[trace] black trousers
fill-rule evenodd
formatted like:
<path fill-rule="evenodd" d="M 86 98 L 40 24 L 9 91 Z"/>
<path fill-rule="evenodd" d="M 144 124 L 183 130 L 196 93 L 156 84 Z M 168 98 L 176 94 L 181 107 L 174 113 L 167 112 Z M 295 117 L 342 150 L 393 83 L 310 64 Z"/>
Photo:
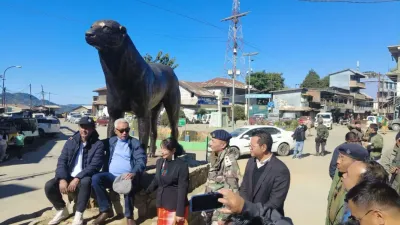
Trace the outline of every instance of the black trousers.
<path fill-rule="evenodd" d="M 321 145 L 321 153 L 325 153 L 325 150 L 326 142 L 316 142 L 316 152 L 319 153 L 320 147 Z"/>
<path fill-rule="evenodd" d="M 78 192 L 76 205 L 76 210 L 83 213 L 86 208 L 88 202 L 90 197 L 91 191 L 91 178 L 89 177 L 83 177 L 85 178 L 81 179 L 77 187 L 76 191 Z M 56 209 L 56 210 L 60 210 L 64 208 L 66 205 L 63 199 L 59 189 L 59 181 L 54 178 L 50 180 L 45 184 L 45 192 L 46 196 Z M 73 178 L 71 178 L 66 181 L 69 183 L 71 182 Z"/>

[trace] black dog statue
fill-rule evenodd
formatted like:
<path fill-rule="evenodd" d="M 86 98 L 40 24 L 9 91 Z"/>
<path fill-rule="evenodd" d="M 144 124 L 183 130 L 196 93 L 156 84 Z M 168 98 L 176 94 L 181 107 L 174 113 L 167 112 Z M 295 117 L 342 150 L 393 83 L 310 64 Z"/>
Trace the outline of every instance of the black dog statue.
<path fill-rule="evenodd" d="M 86 42 L 98 50 L 101 65 L 105 76 L 107 91 L 107 102 L 108 112 L 110 117 L 108 127 L 108 137 L 115 135 L 114 130 L 114 121 L 123 117 L 125 112 L 133 112 L 138 119 L 139 135 L 139 140 L 144 150 L 147 151 L 149 137 L 151 130 L 150 147 L 150 156 L 154 156 L 156 148 L 157 130 L 157 122 L 162 106 L 164 106 L 170 123 L 171 132 L 171 136 L 178 139 L 178 123 L 181 100 L 178 79 L 173 70 L 168 66 L 156 63 L 147 63 L 139 53 L 128 34 L 126 28 L 115 21 L 111 20 L 101 20 L 95 22 L 86 33 Z"/>

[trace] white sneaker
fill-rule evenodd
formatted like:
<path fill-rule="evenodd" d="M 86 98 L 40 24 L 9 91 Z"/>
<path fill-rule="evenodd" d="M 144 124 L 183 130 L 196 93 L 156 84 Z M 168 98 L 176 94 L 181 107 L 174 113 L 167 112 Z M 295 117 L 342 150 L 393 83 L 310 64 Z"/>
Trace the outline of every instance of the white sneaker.
<path fill-rule="evenodd" d="M 58 224 L 65 219 L 68 218 L 69 214 L 68 210 L 66 207 L 61 210 L 57 210 L 57 211 L 54 217 L 48 224 L 49 225 L 54 225 Z"/>
<path fill-rule="evenodd" d="M 76 211 L 74 219 L 72 223 L 72 225 L 82 225 L 83 223 L 83 213 Z"/>

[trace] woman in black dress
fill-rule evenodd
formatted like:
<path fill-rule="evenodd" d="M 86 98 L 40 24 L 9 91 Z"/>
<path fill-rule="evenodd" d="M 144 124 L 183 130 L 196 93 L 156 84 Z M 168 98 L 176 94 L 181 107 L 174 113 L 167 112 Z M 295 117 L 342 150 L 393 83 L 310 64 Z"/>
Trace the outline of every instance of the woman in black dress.
<path fill-rule="evenodd" d="M 188 198 L 187 200 L 189 176 L 188 165 L 182 160 L 177 157 L 183 153 L 183 149 L 178 144 L 177 140 L 171 138 L 167 138 L 161 142 L 162 158 L 158 159 L 156 165 L 156 173 L 154 179 L 146 191 L 150 193 L 157 189 L 157 193 L 156 202 L 158 219 L 157 224 L 160 225 L 183 225 L 188 224 L 187 220 L 188 216 Z"/>

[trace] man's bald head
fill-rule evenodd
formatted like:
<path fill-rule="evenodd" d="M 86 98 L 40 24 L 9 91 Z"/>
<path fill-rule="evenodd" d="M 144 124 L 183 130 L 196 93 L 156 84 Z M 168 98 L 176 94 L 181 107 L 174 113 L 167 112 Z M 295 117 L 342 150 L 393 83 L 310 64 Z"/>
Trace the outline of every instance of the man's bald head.
<path fill-rule="evenodd" d="M 348 191 L 352 188 L 357 184 L 364 181 L 388 183 L 388 174 L 385 170 L 382 165 L 381 165 L 375 161 L 368 161 L 366 162 L 356 161 L 350 165 L 348 169 L 346 174 L 344 174 L 342 178 L 343 180 L 343 184 L 346 190 Z"/>

